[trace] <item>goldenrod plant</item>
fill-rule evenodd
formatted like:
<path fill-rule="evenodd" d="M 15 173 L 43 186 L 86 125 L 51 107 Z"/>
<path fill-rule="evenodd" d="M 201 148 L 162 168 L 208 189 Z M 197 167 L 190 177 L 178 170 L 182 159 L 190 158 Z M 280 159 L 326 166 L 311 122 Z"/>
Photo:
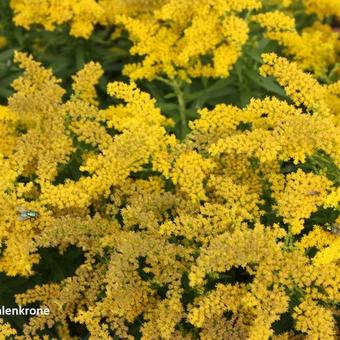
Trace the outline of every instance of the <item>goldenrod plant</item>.
<path fill-rule="evenodd" d="M 0 44 L 0 93 L 3 101 L 0 107 L 0 242 L 0 306 L 46 307 L 48 315 L 29 316 L 0 315 L 0 339 L 184 339 L 225 340 L 304 339 L 336 340 L 339 336 L 340 236 L 340 126 L 339 33 L 335 30 L 340 14 L 340 3 L 336 1 L 238 0 L 147 0 L 80 0 L 13 0 L 4 2 Z M 12 91 L 1 79 L 10 76 Z M 56 46 L 47 43 L 50 38 L 56 38 Z M 52 54 L 62 44 L 61 55 Z"/>

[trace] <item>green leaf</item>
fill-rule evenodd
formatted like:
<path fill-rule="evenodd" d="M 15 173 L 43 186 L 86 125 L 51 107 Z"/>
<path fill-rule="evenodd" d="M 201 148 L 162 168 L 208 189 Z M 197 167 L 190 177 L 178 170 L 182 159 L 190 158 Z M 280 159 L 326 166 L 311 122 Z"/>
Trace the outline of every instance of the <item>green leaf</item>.
<path fill-rule="evenodd" d="M 12 95 L 13 91 L 7 88 L 0 88 L 0 97 L 7 98 Z"/>
<path fill-rule="evenodd" d="M 11 60 L 13 58 L 14 50 L 15 49 L 8 49 L 0 53 L 0 62 L 5 62 L 3 61 Z"/>
<path fill-rule="evenodd" d="M 157 105 L 163 112 L 176 111 L 178 110 L 178 104 L 174 103 L 167 103 L 163 102 L 163 103 L 158 102 Z"/>
<path fill-rule="evenodd" d="M 285 92 L 276 82 L 274 78 L 270 77 L 266 78 L 261 76 L 256 72 L 252 70 L 248 70 L 247 73 L 245 73 L 247 77 L 257 85 L 265 89 L 269 92 L 274 93 L 282 97 L 286 97 L 286 93 Z"/>
<path fill-rule="evenodd" d="M 213 97 L 230 94 L 230 91 L 234 91 L 234 88 L 228 88 L 228 87 L 233 81 L 231 77 L 227 79 L 221 79 L 215 82 L 214 84 L 209 87 L 205 89 L 194 92 L 187 94 L 185 94 L 185 100 L 188 101 L 192 101 L 197 99 L 203 96 L 212 98 Z"/>
<path fill-rule="evenodd" d="M 83 47 L 82 45 L 77 47 L 76 52 L 75 59 L 76 57 L 76 64 L 77 70 L 79 70 L 83 68 L 85 63 L 85 52 Z"/>

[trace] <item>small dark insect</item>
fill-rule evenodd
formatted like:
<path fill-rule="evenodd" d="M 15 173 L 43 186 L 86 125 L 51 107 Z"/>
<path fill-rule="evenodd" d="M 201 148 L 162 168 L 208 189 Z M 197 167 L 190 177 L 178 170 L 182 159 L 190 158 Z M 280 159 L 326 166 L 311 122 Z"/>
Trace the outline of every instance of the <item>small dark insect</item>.
<path fill-rule="evenodd" d="M 19 213 L 18 220 L 20 221 L 24 221 L 28 219 L 34 219 L 39 217 L 39 213 L 35 211 L 31 210 L 27 210 L 23 209 L 19 208 L 21 209 L 18 209 Z"/>
<path fill-rule="evenodd" d="M 338 224 L 332 223 L 334 224 L 328 225 L 325 226 L 327 231 L 328 231 L 333 234 L 338 235 L 340 235 L 340 226 Z"/>
<path fill-rule="evenodd" d="M 312 191 L 308 191 L 307 194 L 307 195 L 312 196 L 318 196 L 322 193 L 321 192 L 314 190 L 310 190 Z"/>

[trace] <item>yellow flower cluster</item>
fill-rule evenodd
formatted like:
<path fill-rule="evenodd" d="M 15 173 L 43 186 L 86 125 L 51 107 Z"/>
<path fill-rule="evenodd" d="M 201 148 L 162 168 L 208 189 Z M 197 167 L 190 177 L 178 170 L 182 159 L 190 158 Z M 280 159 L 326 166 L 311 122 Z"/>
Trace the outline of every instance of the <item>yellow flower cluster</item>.
<path fill-rule="evenodd" d="M 279 57 L 273 53 L 268 53 L 263 55 L 264 64 L 260 69 L 262 76 L 273 76 L 285 90 L 287 94 L 294 102 L 298 106 L 305 106 L 308 111 L 319 115 L 326 116 L 328 115 L 329 109 L 325 102 L 327 93 L 327 89 L 319 84 L 316 79 L 300 70 L 296 63 L 291 63 L 285 58 Z"/>
<path fill-rule="evenodd" d="M 12 337 L 17 334 L 16 330 L 12 328 L 11 327 L 8 323 L 5 323 L 3 319 L 0 319 L 0 335 L 5 339 Z"/>
<path fill-rule="evenodd" d="M 334 15 L 340 18 L 340 5 L 338 1 L 336 0 L 304 0 L 304 3 L 308 11 L 317 15 L 322 18 L 332 15 Z"/>
<path fill-rule="evenodd" d="M 65 91 L 51 72 L 25 54 L 16 52 L 15 60 L 23 70 L 23 75 L 13 82 L 15 93 L 0 110 L 0 167 L 3 171 L 0 177 L 0 271 L 10 276 L 31 276 L 35 264 L 39 263 L 39 248 L 57 248 L 64 253 L 72 245 L 81 250 L 84 259 L 73 274 L 58 282 L 42 284 L 16 295 L 16 303 L 21 305 L 38 304 L 49 308 L 51 315 L 33 317 L 25 325 L 22 335 L 15 336 L 15 330 L 0 319 L 0 338 L 37 339 L 49 328 L 56 329 L 59 338 L 72 338 L 69 322 L 84 324 L 92 339 L 134 339 L 130 328 L 137 328 L 141 339 L 242 339 L 259 340 L 286 337 L 275 333 L 275 323 L 288 313 L 293 319 L 292 333 L 315 339 L 336 339 L 334 307 L 340 300 L 338 213 L 340 200 L 338 169 L 340 158 L 339 108 L 340 83 L 321 84 L 297 63 L 272 53 L 263 54 L 262 76 L 272 76 L 286 92 L 287 100 L 274 97 L 254 98 L 241 108 L 224 104 L 201 109 L 197 119 L 189 123 L 190 133 L 180 141 L 166 130 L 172 122 L 163 115 L 151 95 L 140 90 L 135 83 L 108 83 L 107 92 L 117 103 L 102 107 L 97 99 L 96 86 L 103 72 L 99 64 L 90 62 L 74 76 L 71 96 L 65 100 Z M 230 1 L 216 0 L 170 1 L 149 16 L 134 17 L 125 12 L 117 18 L 129 31 L 134 42 L 131 52 L 144 57 L 141 63 L 128 65 L 124 71 L 133 79 L 167 76 L 168 83 L 200 76 L 226 77 L 248 38 L 249 20 L 256 20 L 271 33 L 295 32 L 294 20 L 277 11 L 244 18 L 246 11 L 259 9 L 262 2 L 254 0 Z M 28 26 L 33 18 L 50 29 L 62 19 L 70 22 L 74 34 L 88 36 L 96 22 L 111 21 L 102 17 L 100 6 L 109 1 L 50 1 L 36 1 L 24 18 L 26 1 L 12 0 L 12 6 Z M 314 221 L 325 211 L 331 211 L 329 225 L 320 225 Z M 133 14 L 138 13 L 137 2 L 132 1 Z M 76 175 L 68 176 L 67 167 L 72 167 Z M 161 1 L 147 1 L 154 9 Z M 326 159 L 328 166 L 320 166 Z"/>
<path fill-rule="evenodd" d="M 214 0 L 209 2 L 197 1 L 192 5 L 187 2 L 172 0 L 154 13 L 152 20 L 146 20 L 142 18 L 133 18 L 126 16 L 121 16 L 118 20 L 128 31 L 134 44 L 130 52 L 135 55 L 144 56 L 143 60 L 138 63 L 126 65 L 124 71 L 131 79 L 138 79 L 142 78 L 151 79 L 160 74 L 164 74 L 170 78 L 178 77 L 187 80 L 193 77 L 226 77 L 240 55 L 242 47 L 247 42 L 249 29 L 246 21 L 236 14 L 246 9 L 250 10 L 260 7 L 260 2 L 247 0 L 226 2 Z"/>
<path fill-rule="evenodd" d="M 276 207 L 280 215 L 284 218 L 284 222 L 291 226 L 293 234 L 298 234 L 304 229 L 304 220 L 310 217 L 312 213 L 317 211 L 318 207 L 323 205 L 327 192 L 331 190 L 331 182 L 323 176 L 316 175 L 311 173 L 306 173 L 299 169 L 296 173 L 289 174 L 286 176 L 283 183 L 278 183 L 273 185 L 273 196 L 277 202 Z M 280 188 L 278 189 L 279 184 Z"/>
<path fill-rule="evenodd" d="M 42 229 L 52 221 L 51 214 L 44 206 L 53 209 L 85 208 L 94 201 L 109 194 L 109 188 L 115 183 L 120 183 L 126 179 L 131 171 L 139 171 L 153 153 L 161 147 L 165 131 L 161 124 L 167 122 L 148 95 L 140 92 L 135 86 L 117 83 L 110 85 L 109 90 L 111 94 L 125 99 L 128 103 L 123 114 L 128 118 L 129 114 L 136 115 L 132 124 L 121 127 L 118 123 L 117 129 L 122 129 L 122 133 L 113 138 L 102 125 L 103 114 L 93 104 L 93 84 L 101 73 L 96 64 L 90 64 L 76 76 L 74 86 L 75 94 L 69 102 L 63 104 L 61 98 L 64 92 L 50 72 L 41 68 L 39 64 L 21 53 L 16 58 L 26 70 L 24 76 L 12 83 L 18 92 L 10 99 L 9 108 L 1 108 L 1 127 L 3 132 L 9 136 L 9 142 L 1 148 L 1 163 L 6 175 L 1 178 L 1 202 L 5 202 L 3 207 L 1 236 L 9 237 L 0 265 L 9 275 L 31 273 L 31 265 L 37 261 L 36 255 L 29 255 L 32 246 L 29 241 L 23 242 L 23 239 L 32 237 L 35 230 Z M 72 141 L 72 133 L 77 135 L 79 141 L 99 148 L 100 154 L 93 153 L 93 157 L 85 157 L 89 151 L 84 150 L 84 162 L 80 171 L 87 171 L 91 176 L 82 176 L 79 181 L 66 180 L 65 183 L 55 184 L 58 173 L 58 168 L 69 160 L 75 147 Z M 16 216 L 16 209 L 22 207 L 37 211 L 40 217 L 37 225 L 34 221 L 18 222 Z M 23 176 L 29 180 L 27 184 L 17 183 L 17 176 Z M 17 126 L 22 126 L 26 133 L 18 133 Z M 121 114 L 122 109 L 119 105 L 116 110 Z M 113 106 L 107 110 L 114 111 Z M 13 218 L 8 220 L 9 214 Z"/>
<path fill-rule="evenodd" d="M 340 15 L 340 6 L 338 0 L 302 0 L 301 2 L 303 5 L 305 10 L 310 14 L 316 14 L 320 18 L 325 18 L 333 15 L 339 17 Z M 279 4 L 280 8 L 291 9 L 290 7 L 297 2 L 293 0 L 265 0 L 264 2 L 268 4 L 274 5 L 278 6 Z"/>
<path fill-rule="evenodd" d="M 222 317 L 226 310 L 232 312 L 238 319 L 241 324 L 248 325 L 245 329 L 247 339 L 267 339 L 274 334 L 271 325 L 280 315 L 288 310 L 289 299 L 285 290 L 299 291 L 306 295 L 313 306 L 309 309 L 305 304 L 301 304 L 294 315 L 297 322 L 297 329 L 308 334 L 315 332 L 324 332 L 329 336 L 334 334 L 334 321 L 330 311 L 317 305 L 314 299 L 322 299 L 316 286 L 326 289 L 340 281 L 335 264 L 327 268 L 314 267 L 307 263 L 303 254 L 296 250 L 290 254 L 284 252 L 282 244 L 274 239 L 285 235 L 281 229 L 269 230 L 258 224 L 253 230 L 240 230 L 232 233 L 228 232 L 213 240 L 208 247 L 204 247 L 190 275 L 191 284 L 200 285 L 204 283 L 202 279 L 207 273 L 228 272 L 228 268 L 235 266 L 241 266 L 256 277 L 251 284 L 228 285 L 218 284 L 215 289 L 204 296 L 198 297 L 189 313 L 189 321 L 198 327 L 205 327 L 211 318 L 218 319 Z M 304 319 L 300 312 L 305 307 L 306 314 L 314 316 L 309 327 L 303 326 Z M 324 318 L 313 314 L 319 308 L 327 312 L 327 324 L 320 326 Z M 232 332 L 227 328 L 223 334 L 230 337 Z M 330 294 L 335 294 L 334 298 L 339 295 L 336 288 Z M 314 289 L 312 283 L 315 279 L 319 276 Z M 330 276 L 326 279 L 326 272 Z"/>
<path fill-rule="evenodd" d="M 335 127 L 331 117 L 311 116 L 304 114 L 299 110 L 277 100 L 267 99 L 263 101 L 253 100 L 236 119 L 251 123 L 255 127 L 250 131 L 248 130 L 243 133 L 234 133 L 229 136 L 221 138 L 209 146 L 209 150 L 213 156 L 240 155 L 246 155 L 249 157 L 256 157 L 262 163 L 269 163 L 275 160 L 286 161 L 293 159 L 295 164 L 305 161 L 306 158 L 321 149 L 334 157 L 334 161 L 338 162 L 339 155 L 338 150 L 339 130 Z M 255 117 L 251 116 L 255 111 Z M 283 115 L 286 111 L 289 114 Z"/>
<path fill-rule="evenodd" d="M 192 4 L 183 1 L 147 0 L 143 1 L 129 0 L 114 1 L 110 0 L 84 0 L 78 1 L 74 0 L 58 1 L 36 0 L 32 1 L 20 0 L 11 0 L 11 6 L 15 14 L 14 19 L 15 23 L 26 28 L 35 23 L 43 25 L 45 29 L 53 30 L 57 24 L 70 23 L 70 34 L 79 37 L 89 38 L 96 24 L 109 25 L 120 23 L 124 25 L 134 43 L 131 53 L 145 57 L 141 63 L 126 65 L 125 72 L 132 79 L 146 78 L 150 79 L 163 72 L 171 78 L 176 75 L 184 79 L 201 76 L 226 77 L 240 55 L 243 46 L 247 41 L 249 28 L 246 20 L 242 19 L 239 15 L 242 11 L 261 8 L 261 0 L 248 0 L 223 2 L 219 0 L 215 0 L 208 2 L 197 0 Z M 151 15 L 141 15 L 148 12 Z"/>
<path fill-rule="evenodd" d="M 52 30 L 59 24 L 70 23 L 70 34 L 78 37 L 89 38 L 96 25 L 123 25 L 118 30 L 125 29 L 129 34 L 129 39 L 134 43 L 129 53 L 140 57 L 138 62 L 125 65 L 123 72 L 133 80 L 144 79 L 150 80 L 163 74 L 170 78 L 178 77 L 190 82 L 190 79 L 198 77 L 227 77 L 235 64 L 243 53 L 243 48 L 248 41 L 248 37 L 253 27 L 251 22 L 257 22 L 266 30 L 265 37 L 276 41 L 285 48 L 283 53 L 294 60 L 302 70 L 314 73 L 318 77 L 327 77 L 329 67 L 337 62 L 339 48 L 338 33 L 334 32 L 330 26 L 322 22 L 323 17 L 334 15 L 339 16 L 340 9 L 337 1 L 324 1 L 304 0 L 306 13 L 317 13 L 320 19 L 299 31 L 295 28 L 294 10 L 290 9 L 292 1 L 269 1 L 273 7 L 268 6 L 268 1 L 252 0 L 227 1 L 215 0 L 208 1 L 196 0 L 192 3 L 175 0 L 80 0 L 66 0 L 61 2 L 56 0 L 11 0 L 11 6 L 15 14 L 14 20 L 17 25 L 28 28 L 33 24 L 41 24 L 46 29 Z M 245 10 L 249 14 L 244 18 Z"/>
<path fill-rule="evenodd" d="M 265 28 L 270 32 L 290 31 L 294 32 L 295 30 L 295 22 L 294 18 L 289 16 L 282 12 L 278 11 L 271 11 L 273 12 L 268 12 L 255 15 L 251 18 L 256 22 L 258 22 L 261 26 Z"/>
<path fill-rule="evenodd" d="M 98 23 L 101 18 L 104 14 L 104 9 L 94 0 L 83 0 L 77 1 L 73 0 L 59 1 L 55 0 L 49 1 L 33 0 L 35 1 L 17 0 L 11 0 L 11 6 L 15 14 L 14 20 L 16 24 L 28 28 L 31 24 L 35 23 L 43 25 L 45 29 L 52 30 L 57 25 L 67 22 L 71 22 L 71 28 L 70 33 L 75 36 L 82 37 L 89 37 L 95 24 Z"/>
<path fill-rule="evenodd" d="M 324 308 L 318 305 L 312 300 L 306 298 L 299 306 L 295 308 L 296 328 L 304 333 L 307 333 L 309 338 L 314 339 L 335 339 L 336 331 L 334 321 L 330 312 Z"/>
<path fill-rule="evenodd" d="M 316 265 L 324 265 L 328 263 L 335 262 L 339 261 L 340 257 L 339 253 L 340 245 L 340 240 L 338 237 L 338 239 L 331 243 L 331 245 L 325 249 L 321 251 L 315 256 L 314 261 Z"/>
<path fill-rule="evenodd" d="M 171 178 L 174 184 L 178 186 L 183 192 L 188 194 L 190 199 L 194 201 L 199 200 L 205 200 L 206 196 L 204 190 L 203 182 L 206 178 L 206 175 L 210 172 L 213 167 L 213 163 L 209 160 L 204 159 L 201 155 L 194 151 L 190 152 L 186 152 L 178 157 L 172 171 Z"/>
<path fill-rule="evenodd" d="M 309 249 L 314 247 L 319 251 L 314 258 L 314 263 L 317 265 L 324 265 L 333 262 L 337 262 L 339 259 L 339 251 L 340 247 L 338 233 L 339 235 L 338 225 L 340 222 L 340 217 L 332 224 L 328 225 L 323 229 L 319 227 L 315 226 L 312 231 L 311 231 L 300 240 L 298 246 L 304 249 Z"/>
<path fill-rule="evenodd" d="M 41 24 L 46 30 L 53 30 L 58 25 L 65 23 L 70 23 L 70 34 L 78 37 L 89 38 L 96 24 L 110 24 L 115 22 L 115 16 L 118 14 L 125 14 L 134 15 L 148 11 L 165 2 L 164 0 L 119 0 L 115 1 L 107 0 L 65 0 L 61 1 L 55 0 L 11 0 L 10 3 L 15 15 L 14 20 L 17 25 L 28 28 L 33 24 Z"/>
<path fill-rule="evenodd" d="M 13 149 L 15 145 L 16 135 L 16 124 L 19 118 L 5 106 L 0 106 L 0 133 L 3 137 L 0 142 L 0 158 L 5 157 L 12 153 Z"/>
<path fill-rule="evenodd" d="M 302 70 L 311 71 L 317 76 L 322 76 L 326 74 L 327 68 L 335 63 L 337 55 L 338 38 L 339 34 L 333 31 L 329 26 L 320 24 L 318 21 L 312 26 L 305 29 L 300 33 L 295 30 L 295 19 L 287 15 L 282 12 L 277 11 L 264 13 L 253 16 L 253 20 L 259 23 L 267 31 L 265 35 L 267 38 L 275 40 L 280 44 L 284 46 L 286 55 L 292 56 Z"/>

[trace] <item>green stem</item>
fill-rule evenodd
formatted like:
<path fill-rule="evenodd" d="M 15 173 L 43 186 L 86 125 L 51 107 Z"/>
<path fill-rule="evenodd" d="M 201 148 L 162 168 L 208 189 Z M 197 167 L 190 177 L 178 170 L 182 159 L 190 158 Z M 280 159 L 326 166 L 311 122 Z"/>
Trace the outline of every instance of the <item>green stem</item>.
<path fill-rule="evenodd" d="M 157 79 L 157 80 L 162 82 L 170 86 L 171 87 L 173 87 L 172 82 L 169 80 L 159 76 L 156 76 L 155 79 Z"/>
<path fill-rule="evenodd" d="M 248 10 L 245 17 L 245 21 L 247 22 L 251 21 L 249 20 L 252 13 L 252 10 Z"/>
<path fill-rule="evenodd" d="M 176 95 L 179 107 L 180 122 L 179 131 L 179 135 L 180 139 L 184 139 L 187 126 L 186 110 L 186 106 L 184 96 L 181 87 L 181 82 L 176 79 L 169 80 L 161 77 L 156 77 L 157 79 L 158 80 L 172 87 L 175 94 Z"/>
<path fill-rule="evenodd" d="M 340 66 L 340 64 L 338 63 L 336 63 L 330 72 L 328 76 L 329 82 L 330 83 L 331 83 L 331 79 Z"/>
<path fill-rule="evenodd" d="M 287 235 L 285 239 L 285 248 L 288 252 L 289 251 L 293 250 L 294 246 L 294 239 L 291 229 L 291 228 L 290 226 L 287 234 Z"/>
<path fill-rule="evenodd" d="M 180 122 L 180 137 L 182 140 L 185 136 L 185 132 L 187 125 L 186 113 L 186 109 L 184 97 L 179 83 L 175 80 L 173 82 L 173 87 L 175 94 L 176 94 L 179 106 Z"/>

